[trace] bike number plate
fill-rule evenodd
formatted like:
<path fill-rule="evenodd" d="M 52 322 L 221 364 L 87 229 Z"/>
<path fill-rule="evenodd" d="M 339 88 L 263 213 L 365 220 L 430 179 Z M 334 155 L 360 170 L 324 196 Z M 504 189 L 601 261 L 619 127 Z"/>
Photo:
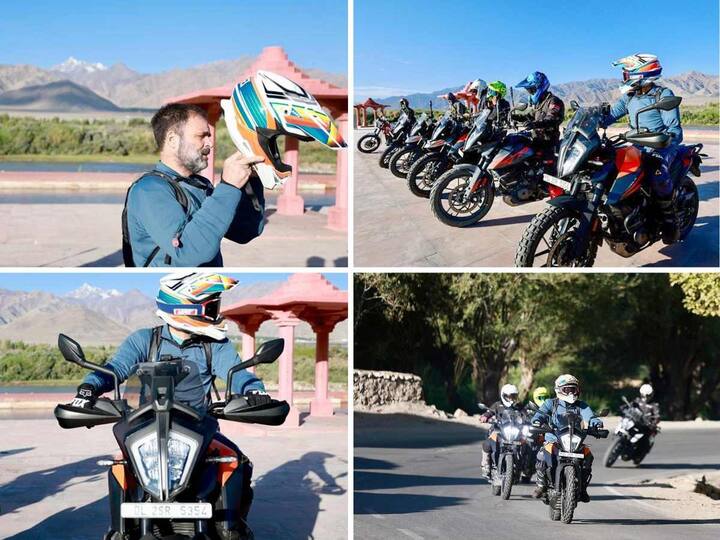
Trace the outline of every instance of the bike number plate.
<path fill-rule="evenodd" d="M 583 459 L 584 458 L 584 454 L 578 453 L 573 453 L 569 452 L 559 451 L 559 456 L 564 457 Z"/>
<path fill-rule="evenodd" d="M 212 519 L 212 505 L 209 503 L 121 503 L 121 518 L 177 519 Z"/>
<path fill-rule="evenodd" d="M 547 183 L 554 185 L 561 188 L 565 191 L 570 191 L 572 184 L 569 182 L 553 176 L 548 174 L 543 174 L 543 180 Z"/>

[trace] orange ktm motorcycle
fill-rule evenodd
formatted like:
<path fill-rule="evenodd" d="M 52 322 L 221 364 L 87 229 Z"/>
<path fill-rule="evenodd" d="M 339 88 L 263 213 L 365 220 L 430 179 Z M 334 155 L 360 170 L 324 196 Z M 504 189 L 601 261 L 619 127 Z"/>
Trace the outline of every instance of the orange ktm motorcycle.
<path fill-rule="evenodd" d="M 623 257 L 630 257 L 661 239 L 662 213 L 652 193 L 650 179 L 659 165 L 657 158 L 643 151 L 643 147 L 658 149 L 671 144 L 668 133 L 632 130 L 608 140 L 604 130 L 601 137 L 598 131 L 605 107 L 579 107 L 576 102 L 571 102 L 575 113 L 564 132 L 560 145 L 557 164 L 558 177 L 544 174 L 545 182 L 563 189 L 567 194 L 548 201 L 549 206 L 535 217 L 524 232 L 516 253 L 515 264 L 519 267 L 543 266 L 550 267 L 593 267 L 599 245 L 606 241 L 613 252 Z M 679 240 L 683 240 L 691 231 L 697 217 L 699 202 L 698 191 L 688 172 L 699 178 L 703 144 L 681 145 L 670 170 L 674 186 L 673 196 L 677 221 L 680 228 Z M 674 96 L 663 98 L 637 112 L 635 127 L 640 113 L 655 109 L 668 111 L 677 107 L 682 99 Z"/>
<path fill-rule="evenodd" d="M 62 428 L 92 427 L 103 424 L 114 424 L 113 431 L 121 453 L 114 460 L 103 460 L 97 463 L 110 467 L 108 478 L 111 521 L 105 540 L 191 539 L 196 540 L 251 540 L 254 536 L 244 520 L 251 501 L 243 499 L 244 464 L 238 461 L 246 458 L 231 448 L 232 443 L 218 433 L 218 419 L 270 425 L 282 425 L 289 411 L 287 402 L 273 400 L 268 404 L 249 406 L 244 396 L 230 396 L 233 375 L 238 371 L 257 364 L 274 362 L 282 353 L 284 342 L 281 338 L 263 343 L 252 358 L 233 367 L 229 372 L 225 399 L 211 403 L 204 414 L 178 400 L 174 389 L 190 371 L 180 358 L 164 358 L 160 361 L 139 363 L 137 373 L 141 387 L 139 408 L 130 407 L 127 399 L 121 399 L 117 375 L 111 369 L 87 362 L 79 344 L 61 333 L 57 344 L 65 359 L 84 368 L 101 372 L 112 377 L 115 384 L 114 399 L 99 398 L 92 409 L 62 404 L 55 407 L 55 417 Z"/>

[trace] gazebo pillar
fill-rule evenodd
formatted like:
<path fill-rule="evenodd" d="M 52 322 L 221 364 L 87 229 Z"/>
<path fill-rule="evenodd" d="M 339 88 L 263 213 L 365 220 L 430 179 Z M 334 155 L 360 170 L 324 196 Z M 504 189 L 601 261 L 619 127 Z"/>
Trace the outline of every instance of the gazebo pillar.
<path fill-rule="evenodd" d="M 321 321 L 312 325 L 313 330 L 316 334 L 316 352 L 315 375 L 315 394 L 310 406 L 310 414 L 314 416 L 332 416 L 334 413 L 332 403 L 329 398 L 329 335 L 336 324 L 325 321 Z"/>
<path fill-rule="evenodd" d="M 278 395 L 278 399 L 287 401 L 290 406 L 290 411 L 283 425 L 287 427 L 299 427 L 300 423 L 300 418 L 298 409 L 294 405 L 294 379 L 293 375 L 294 357 L 294 329 L 302 321 L 291 311 L 281 311 L 269 310 L 275 324 L 279 330 L 279 337 L 285 340 L 285 346 L 279 361 L 278 378 L 279 388 Z"/>
<path fill-rule="evenodd" d="M 304 201 L 302 197 L 298 195 L 299 161 L 299 140 L 293 137 L 285 137 L 285 149 L 283 161 L 292 167 L 292 174 L 285 182 L 282 194 L 279 195 L 277 201 L 277 210 L 280 215 L 303 215 L 304 211 Z"/>
<path fill-rule="evenodd" d="M 348 182 L 347 159 L 348 152 L 339 150 L 336 154 L 336 186 L 335 205 L 328 210 L 328 228 L 340 231 L 347 231 L 348 227 Z M 336 120 L 339 132 L 344 139 L 348 140 L 347 134 L 348 114 L 344 113 Z"/>
<path fill-rule="evenodd" d="M 244 361 L 252 358 L 255 352 L 255 335 L 263 320 L 253 317 L 240 321 L 236 321 L 241 333 L 242 339 L 242 360 Z M 248 371 L 255 373 L 255 366 L 248 368 Z"/>

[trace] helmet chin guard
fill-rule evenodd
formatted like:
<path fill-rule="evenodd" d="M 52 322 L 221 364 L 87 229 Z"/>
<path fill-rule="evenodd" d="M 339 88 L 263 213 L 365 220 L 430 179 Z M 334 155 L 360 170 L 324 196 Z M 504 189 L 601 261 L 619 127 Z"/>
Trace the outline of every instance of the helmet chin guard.
<path fill-rule="evenodd" d="M 317 141 L 332 149 L 341 149 L 347 146 L 331 116 L 323 109 L 315 98 L 300 86 L 283 76 L 267 71 L 258 71 L 256 75 L 235 86 L 230 99 L 220 101 L 230 136 L 237 149 L 245 156 L 264 156 L 264 161 L 253 166 L 266 189 L 272 189 L 281 186 L 292 173 L 291 166 L 283 162 L 276 139 L 283 134 L 306 142 Z"/>

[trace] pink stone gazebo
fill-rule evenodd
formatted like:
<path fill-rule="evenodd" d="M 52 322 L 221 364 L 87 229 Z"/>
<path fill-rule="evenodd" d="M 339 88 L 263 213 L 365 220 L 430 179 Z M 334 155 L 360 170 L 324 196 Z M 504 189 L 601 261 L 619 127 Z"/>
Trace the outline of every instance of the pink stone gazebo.
<path fill-rule="evenodd" d="M 371 98 L 368 98 L 365 102 L 354 105 L 353 107 L 356 113 L 356 125 L 359 127 L 367 127 L 367 109 L 373 110 L 374 118 L 378 119 L 378 110 L 380 115 L 384 114 L 384 111 L 387 106 L 377 102 Z"/>
<path fill-rule="evenodd" d="M 333 416 L 333 407 L 328 395 L 329 372 L 328 368 L 329 336 L 336 324 L 348 318 L 348 293 L 335 287 L 319 273 L 299 273 L 293 275 L 279 288 L 264 297 L 246 299 L 222 309 L 223 315 L 237 324 L 242 333 L 242 359 L 250 358 L 255 350 L 255 334 L 262 323 L 270 320 L 279 328 L 279 336 L 285 340 L 285 349 L 279 361 L 279 387 L 278 398 L 287 401 L 292 407 L 283 426 L 296 427 L 300 425 L 299 412 L 293 403 L 294 328 L 302 321 L 309 323 L 316 335 L 315 394 L 310 406 L 310 415 L 315 416 Z"/>
<path fill-rule="evenodd" d="M 319 103 L 330 111 L 336 122 L 341 135 L 347 140 L 348 125 L 348 92 L 346 88 L 340 88 L 318 78 L 313 78 L 301 70 L 290 60 L 281 46 L 265 47 L 248 69 L 237 75 L 233 81 L 223 86 L 198 90 L 184 95 L 169 98 L 165 103 L 186 103 L 198 105 L 207 111 L 213 137 L 215 136 L 215 126 L 221 115 L 220 100 L 229 98 L 235 85 L 254 75 L 259 70 L 266 70 L 280 74 L 296 82 L 316 97 Z M 304 211 L 304 199 L 298 194 L 299 154 L 299 140 L 286 136 L 284 159 L 293 169 L 293 174 L 285 183 L 282 194 L 278 198 L 278 213 L 286 215 L 302 215 Z M 335 171 L 336 185 L 335 205 L 328 210 L 328 227 L 335 230 L 348 231 L 348 193 L 347 150 L 337 150 Z M 203 175 L 214 180 L 214 148 L 210 153 L 208 167 L 203 171 Z"/>

